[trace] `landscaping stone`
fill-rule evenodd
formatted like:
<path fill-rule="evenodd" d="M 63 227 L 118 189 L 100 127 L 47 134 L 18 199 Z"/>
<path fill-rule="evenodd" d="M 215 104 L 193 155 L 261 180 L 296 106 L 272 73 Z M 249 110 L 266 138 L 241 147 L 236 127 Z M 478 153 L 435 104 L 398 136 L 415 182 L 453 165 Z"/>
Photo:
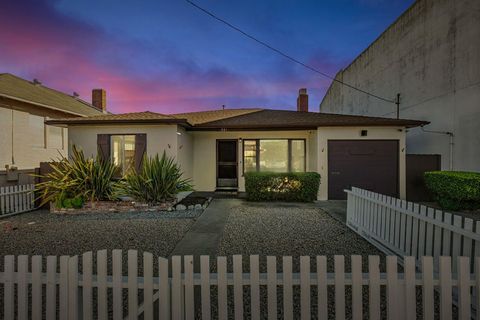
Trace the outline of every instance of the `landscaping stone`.
<path fill-rule="evenodd" d="M 194 210 L 195 208 L 195 206 L 194 205 L 190 205 L 186 208 L 188 208 L 188 210 Z"/>
<path fill-rule="evenodd" d="M 156 212 L 167 211 L 170 206 L 171 208 L 174 202 L 167 202 L 156 205 L 150 205 L 146 203 L 142 203 L 129 201 L 98 201 L 93 203 L 89 201 L 85 203 L 83 208 L 78 209 L 68 208 L 56 208 L 53 202 L 50 205 L 50 211 L 54 213 L 61 214 L 75 214 L 98 213 L 114 213 L 143 211 L 152 212 Z"/>
<path fill-rule="evenodd" d="M 176 206 L 176 210 L 178 211 L 182 211 L 187 209 L 187 207 L 185 205 L 179 204 L 177 205 Z"/>
<path fill-rule="evenodd" d="M 194 208 L 196 210 L 200 210 L 204 207 L 200 204 L 196 204 Z"/>
<path fill-rule="evenodd" d="M 10 217 L 8 221 L 11 232 L 1 232 L 0 241 L 0 252 L 4 255 L 19 255 L 23 254 L 32 255 L 80 255 L 88 251 L 96 251 L 104 249 L 122 249 L 126 253 L 128 249 L 135 249 L 139 251 L 139 258 L 145 252 L 150 252 L 156 257 L 169 255 L 179 241 L 194 223 L 193 219 L 187 219 L 163 218 L 168 212 L 125 212 L 116 214 L 104 213 L 94 213 L 79 215 L 62 215 L 52 214 L 45 210 L 38 210 L 32 212 Z M 3 259 L 0 259 L 0 270 L 3 270 Z M 124 267 L 126 271 L 126 259 Z"/>

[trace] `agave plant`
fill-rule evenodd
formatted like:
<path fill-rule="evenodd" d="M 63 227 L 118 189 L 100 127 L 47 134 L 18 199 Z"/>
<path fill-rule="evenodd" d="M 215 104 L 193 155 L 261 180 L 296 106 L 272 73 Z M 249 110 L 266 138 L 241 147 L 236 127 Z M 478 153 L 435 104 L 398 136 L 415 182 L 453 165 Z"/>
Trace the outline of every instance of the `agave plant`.
<path fill-rule="evenodd" d="M 114 176 L 117 168 L 113 163 L 108 160 L 103 160 L 98 153 L 96 158 L 86 158 L 82 151 L 73 146 L 71 158 L 60 157 L 57 162 L 50 163 L 52 171 L 45 175 L 37 177 L 43 178 L 44 182 L 37 184 L 36 189 L 39 193 L 42 200 L 42 205 L 49 202 L 55 202 L 59 199 L 67 197 L 73 197 L 80 196 L 91 201 L 113 199 L 116 182 Z"/>
<path fill-rule="evenodd" d="M 153 204 L 160 203 L 174 199 L 177 193 L 181 191 L 187 191 L 192 189 L 191 179 L 182 179 L 183 173 L 173 157 L 166 156 L 165 150 L 161 158 L 157 155 L 150 157 L 144 157 L 140 171 L 129 170 L 118 186 L 118 194 L 129 196 L 138 201 Z"/>

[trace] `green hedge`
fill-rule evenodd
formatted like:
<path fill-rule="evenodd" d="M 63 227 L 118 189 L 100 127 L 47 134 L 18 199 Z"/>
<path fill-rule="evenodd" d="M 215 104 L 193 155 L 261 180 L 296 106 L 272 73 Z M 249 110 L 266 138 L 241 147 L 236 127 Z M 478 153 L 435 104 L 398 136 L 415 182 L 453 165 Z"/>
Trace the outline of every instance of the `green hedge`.
<path fill-rule="evenodd" d="M 252 172 L 245 173 L 245 187 L 247 195 L 247 199 L 251 201 L 281 201 L 304 202 L 311 202 L 316 200 L 320 182 L 320 175 L 315 172 L 293 173 Z"/>
<path fill-rule="evenodd" d="M 479 209 L 480 207 L 480 173 L 470 172 L 438 171 L 433 171 L 424 173 L 427 187 L 432 193 L 435 199 L 442 208 L 450 210 Z"/>

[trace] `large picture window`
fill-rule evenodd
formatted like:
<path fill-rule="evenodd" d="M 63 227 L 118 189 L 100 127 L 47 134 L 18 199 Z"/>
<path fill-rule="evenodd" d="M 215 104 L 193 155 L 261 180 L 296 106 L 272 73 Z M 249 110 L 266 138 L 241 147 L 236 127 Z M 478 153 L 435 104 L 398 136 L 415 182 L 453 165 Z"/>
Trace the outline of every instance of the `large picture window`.
<path fill-rule="evenodd" d="M 135 157 L 135 135 L 111 135 L 111 159 L 115 165 L 119 168 L 118 176 L 124 175 L 128 169 L 130 169 L 133 165 Z"/>
<path fill-rule="evenodd" d="M 306 170 L 305 165 L 306 161 L 305 150 L 305 140 L 301 139 L 258 139 L 254 140 L 244 140 L 243 145 L 243 156 L 244 172 L 260 171 L 261 172 L 303 172 Z"/>

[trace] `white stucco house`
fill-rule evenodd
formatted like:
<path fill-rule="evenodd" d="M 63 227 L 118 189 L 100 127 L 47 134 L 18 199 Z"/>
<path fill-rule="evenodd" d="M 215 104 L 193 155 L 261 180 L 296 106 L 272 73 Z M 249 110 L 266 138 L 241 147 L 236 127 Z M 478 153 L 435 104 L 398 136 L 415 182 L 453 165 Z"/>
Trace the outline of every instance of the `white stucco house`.
<path fill-rule="evenodd" d="M 318 113 L 308 111 L 307 99 L 301 99 L 307 92 L 302 89 L 298 101 L 298 111 L 259 109 L 226 109 L 167 115 L 148 111 L 144 112 L 49 120 L 46 124 L 68 127 L 69 148 L 75 145 L 83 150 L 87 156 L 95 156 L 99 152 L 124 168 L 133 161 L 137 166 L 145 153 L 150 156 L 165 152 L 177 159 L 186 177 L 192 178 L 196 191 L 232 190 L 244 192 L 244 173 L 248 171 L 272 171 L 277 172 L 300 171 L 313 171 L 321 174 L 321 183 L 318 199 L 341 199 L 345 197 L 343 189 L 356 186 L 395 196 L 405 197 L 405 129 L 429 124 L 424 121 Z"/>

